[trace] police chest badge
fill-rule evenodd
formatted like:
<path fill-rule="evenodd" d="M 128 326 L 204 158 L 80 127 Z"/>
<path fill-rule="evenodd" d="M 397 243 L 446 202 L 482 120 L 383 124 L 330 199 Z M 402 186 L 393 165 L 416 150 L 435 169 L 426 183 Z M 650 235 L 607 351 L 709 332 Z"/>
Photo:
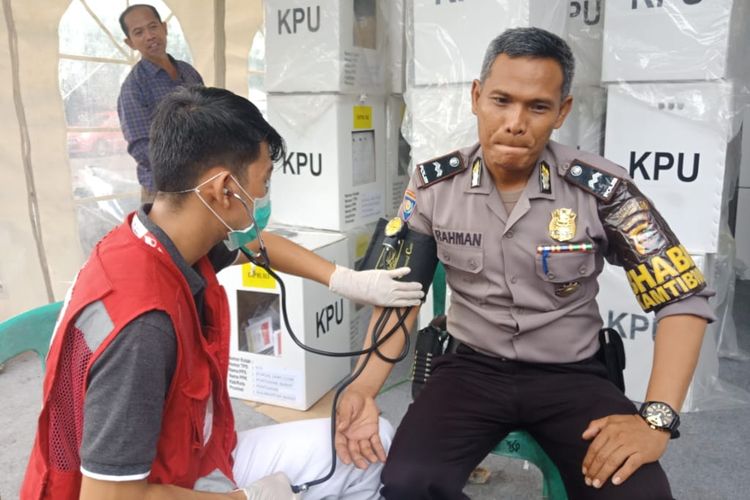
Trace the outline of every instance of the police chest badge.
<path fill-rule="evenodd" d="M 556 286 L 554 290 L 555 295 L 562 298 L 569 296 L 576 292 L 580 286 L 580 282 L 576 281 L 572 281 L 570 282 L 564 283 Z"/>
<path fill-rule="evenodd" d="M 549 224 L 549 234 L 552 239 L 563 242 L 571 240 L 575 237 L 576 229 L 575 221 L 576 215 L 571 208 L 558 208 L 551 212 L 552 218 Z"/>

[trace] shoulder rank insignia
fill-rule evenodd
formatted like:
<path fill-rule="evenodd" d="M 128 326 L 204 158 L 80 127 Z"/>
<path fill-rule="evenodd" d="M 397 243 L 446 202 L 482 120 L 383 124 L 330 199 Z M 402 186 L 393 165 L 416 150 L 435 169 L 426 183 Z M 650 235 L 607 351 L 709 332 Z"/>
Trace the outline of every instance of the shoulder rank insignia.
<path fill-rule="evenodd" d="M 539 167 L 539 183 L 540 191 L 544 194 L 551 194 L 552 190 L 551 185 L 551 174 L 549 165 L 546 162 L 542 161 Z"/>
<path fill-rule="evenodd" d="M 605 201 L 610 201 L 615 192 L 615 188 L 623 181 L 620 178 L 602 171 L 595 167 L 582 162 L 579 160 L 573 160 L 570 167 L 564 177 L 565 180 L 589 192 L 598 198 Z"/>
<path fill-rule="evenodd" d="M 458 151 L 446 155 L 417 165 L 421 182 L 420 189 L 424 188 L 453 176 L 459 173 L 465 169 L 462 158 Z"/>
<path fill-rule="evenodd" d="M 478 156 L 474 161 L 472 165 L 471 180 L 471 188 L 475 188 L 481 186 L 482 170 L 482 162 L 481 157 Z"/>

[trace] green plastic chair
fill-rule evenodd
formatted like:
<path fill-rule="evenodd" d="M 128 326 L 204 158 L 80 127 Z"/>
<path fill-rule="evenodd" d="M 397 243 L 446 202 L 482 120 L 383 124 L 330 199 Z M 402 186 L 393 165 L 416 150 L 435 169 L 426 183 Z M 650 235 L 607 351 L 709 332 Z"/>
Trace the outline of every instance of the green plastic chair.
<path fill-rule="evenodd" d="M 543 476 L 543 500 L 567 500 L 568 498 L 565 487 L 560 474 L 556 466 L 532 436 L 524 431 L 512 431 L 493 449 L 492 454 L 525 460 L 535 465 L 541 472 Z"/>
<path fill-rule="evenodd" d="M 33 351 L 39 356 L 44 370 L 46 363 L 46 356 L 57 319 L 63 304 L 62 302 L 55 302 L 38 307 L 22 313 L 8 319 L 0 324 L 0 365 L 23 352 Z"/>
<path fill-rule="evenodd" d="M 513 431 L 497 444 L 491 453 L 496 455 L 525 460 L 535 465 L 541 472 L 543 476 L 543 500 L 569 500 L 559 471 L 556 466 L 532 436 L 524 431 Z M 445 270 L 442 263 L 438 263 L 433 282 L 433 316 L 436 317 L 445 314 L 446 288 Z"/>

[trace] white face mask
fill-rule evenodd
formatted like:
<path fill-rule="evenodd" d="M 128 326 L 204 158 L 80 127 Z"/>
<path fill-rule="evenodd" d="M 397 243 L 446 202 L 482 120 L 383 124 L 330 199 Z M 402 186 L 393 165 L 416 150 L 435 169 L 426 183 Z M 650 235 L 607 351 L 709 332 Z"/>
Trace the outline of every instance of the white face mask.
<path fill-rule="evenodd" d="M 260 239 L 260 233 L 267 225 L 270 218 L 271 211 L 270 192 L 270 180 L 266 182 L 266 192 L 262 197 L 254 198 L 248 194 L 234 176 L 230 175 L 237 185 L 239 189 L 253 204 L 252 212 L 245 200 L 238 194 L 225 190 L 226 194 L 231 194 L 243 204 L 250 218 L 250 224 L 246 227 L 242 229 L 235 229 L 228 225 L 204 199 L 200 194 L 200 188 L 224 173 L 221 172 L 208 179 L 194 188 L 183 191 L 179 193 L 195 192 L 201 201 L 228 230 L 227 239 L 224 240 L 225 245 L 231 250 L 235 250 L 250 243 L 256 239 Z"/>

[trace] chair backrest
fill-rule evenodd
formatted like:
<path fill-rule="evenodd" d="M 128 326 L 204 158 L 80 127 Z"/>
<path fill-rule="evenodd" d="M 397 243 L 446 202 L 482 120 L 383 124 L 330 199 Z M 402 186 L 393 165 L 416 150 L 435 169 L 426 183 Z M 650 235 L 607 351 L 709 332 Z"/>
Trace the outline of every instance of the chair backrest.
<path fill-rule="evenodd" d="M 63 304 L 62 302 L 54 302 L 22 313 L 8 319 L 0 324 L 0 364 L 26 351 L 35 351 L 40 358 L 44 369 L 46 356 L 57 319 Z"/>

